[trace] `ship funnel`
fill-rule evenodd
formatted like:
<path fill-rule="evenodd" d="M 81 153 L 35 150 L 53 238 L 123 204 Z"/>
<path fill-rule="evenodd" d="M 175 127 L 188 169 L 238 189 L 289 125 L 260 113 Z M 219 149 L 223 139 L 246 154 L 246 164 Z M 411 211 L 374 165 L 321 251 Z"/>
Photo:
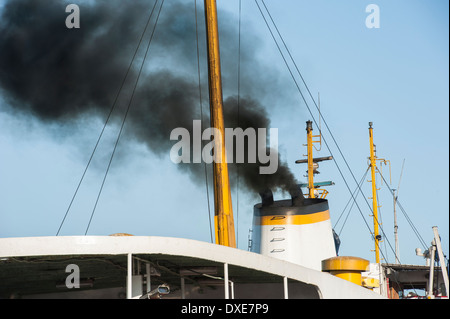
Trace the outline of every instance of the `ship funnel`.
<path fill-rule="evenodd" d="M 280 200 L 274 201 L 272 191 L 267 191 L 260 193 L 263 202 L 254 206 L 254 213 L 252 234 L 250 250 L 256 253 L 284 260 L 321 271 L 321 261 L 336 256 L 336 248 L 331 223 L 328 204 L 327 200 L 318 198 L 312 199 L 304 198 L 302 191 L 298 188 L 291 192 L 291 199 Z"/>

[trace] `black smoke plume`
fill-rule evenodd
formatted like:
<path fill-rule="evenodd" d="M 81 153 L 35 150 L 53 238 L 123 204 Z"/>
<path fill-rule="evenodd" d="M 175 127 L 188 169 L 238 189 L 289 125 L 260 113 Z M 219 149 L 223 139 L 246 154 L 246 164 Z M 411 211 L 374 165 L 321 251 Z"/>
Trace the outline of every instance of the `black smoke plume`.
<path fill-rule="evenodd" d="M 0 19 L 0 91 L 13 111 L 29 114 L 45 123 L 60 122 L 69 122 L 86 115 L 106 118 L 126 72 L 154 2 L 150 0 L 140 0 L 78 1 L 81 15 L 81 27 L 77 29 L 68 29 L 65 24 L 67 2 L 59 0 L 8 0 L 4 5 Z M 179 126 L 192 130 L 192 121 L 200 118 L 195 35 L 194 10 L 192 1 L 165 1 L 149 52 L 148 62 L 140 79 L 126 125 L 127 133 L 138 141 L 146 144 L 151 151 L 158 155 L 168 154 L 174 142 L 169 139 L 171 131 Z M 237 124 L 237 98 L 227 97 L 224 104 L 226 127 L 239 124 L 243 128 L 269 128 L 270 120 L 261 100 L 254 98 L 243 98 L 240 102 L 240 120 Z M 259 175 L 259 164 L 241 164 L 239 169 L 241 180 L 247 189 L 256 193 L 266 188 L 288 190 L 297 182 L 288 167 L 280 162 L 278 172 L 272 175 Z M 222 56 L 234 56 L 237 49 L 237 35 L 233 19 L 220 12 Z M 137 63 L 132 67 L 112 118 L 121 119 L 138 72 Z M 202 164 L 184 164 L 179 167 L 189 173 L 196 182 L 203 179 Z M 248 43 L 242 56 L 242 64 L 257 66 L 253 54 L 257 47 L 256 43 Z M 235 69 L 223 67 L 223 83 L 232 83 L 236 78 Z M 243 84 L 242 91 L 251 94 L 259 90 L 256 83 Z M 145 48 L 156 18 L 157 6 L 143 45 Z M 204 18 L 199 15 L 199 36 L 205 35 Z M 207 88 L 203 87 L 205 115 L 209 113 L 207 98 Z M 205 40 L 200 38 L 201 53 L 200 58 L 205 61 Z M 141 61 L 144 51 L 140 49 L 137 61 Z M 205 75 L 206 64 L 202 62 L 202 71 Z M 234 177 L 230 169 L 230 178 Z"/>

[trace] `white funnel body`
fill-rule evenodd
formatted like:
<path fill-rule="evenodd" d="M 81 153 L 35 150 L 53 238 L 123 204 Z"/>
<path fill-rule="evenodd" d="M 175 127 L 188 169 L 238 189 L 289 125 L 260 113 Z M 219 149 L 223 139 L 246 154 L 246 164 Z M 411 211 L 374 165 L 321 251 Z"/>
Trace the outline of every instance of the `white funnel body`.
<path fill-rule="evenodd" d="M 321 271 L 321 261 L 336 256 L 336 249 L 328 207 L 328 202 L 323 199 L 305 199 L 302 206 L 292 206 L 293 201 L 289 200 L 276 201 L 269 205 L 264 206 L 261 204 L 255 205 L 254 212 L 252 242 L 251 251 L 276 258 L 284 260 L 310 268 Z"/>

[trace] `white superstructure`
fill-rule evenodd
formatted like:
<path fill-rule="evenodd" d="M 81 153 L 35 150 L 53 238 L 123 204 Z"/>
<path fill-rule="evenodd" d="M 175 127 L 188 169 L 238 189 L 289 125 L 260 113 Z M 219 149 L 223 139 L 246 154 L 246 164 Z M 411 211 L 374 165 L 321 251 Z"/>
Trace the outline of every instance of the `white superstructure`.
<path fill-rule="evenodd" d="M 191 299 L 202 298 L 346 298 L 354 299 L 383 298 L 369 290 L 329 274 L 277 259 L 241 250 L 198 241 L 175 238 L 128 236 L 123 237 L 107 236 L 75 236 L 70 237 L 0 238 L 0 265 L 4 271 L 0 275 L 2 297 L 52 298 L 134 298 L 137 291 L 147 292 L 149 288 L 153 289 L 166 282 L 170 287 L 170 292 L 165 298 Z M 79 289 L 71 289 L 64 287 L 64 282 L 70 274 L 65 272 L 67 264 L 78 264 L 82 283 L 89 281 L 90 286 Z M 115 285 L 98 287 L 114 271 Z M 137 289 L 133 285 L 133 278 L 140 275 L 145 279 Z M 13 282 L 12 287 L 8 288 L 9 282 Z M 230 283 L 225 287 L 224 282 Z"/>

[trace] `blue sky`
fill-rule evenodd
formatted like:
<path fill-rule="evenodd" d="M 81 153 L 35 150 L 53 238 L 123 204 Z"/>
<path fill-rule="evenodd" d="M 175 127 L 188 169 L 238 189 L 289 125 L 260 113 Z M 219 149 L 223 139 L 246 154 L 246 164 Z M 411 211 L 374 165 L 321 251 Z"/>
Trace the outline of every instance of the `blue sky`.
<path fill-rule="evenodd" d="M 378 156 L 390 160 L 392 167 L 392 188 L 397 188 L 403 161 L 405 165 L 398 199 L 427 245 L 432 239 L 432 226 L 439 226 L 445 252 L 448 256 L 449 224 L 449 146 L 448 1 L 432 0 L 365 1 L 361 0 L 331 1 L 265 0 L 313 95 L 320 92 L 322 113 L 358 181 L 366 171 L 369 152 L 368 122 L 373 122 Z M 0 237 L 52 236 L 56 233 L 103 124 L 99 119 L 79 121 L 63 127 L 58 124 L 43 124 L 31 117 L 5 112 L 5 102 L 0 98 Z M 114 162 L 90 229 L 89 235 L 105 235 L 120 232 L 142 235 L 180 237 L 210 241 L 210 235 L 205 186 L 195 184 L 170 161 L 168 149 L 166 156 L 155 156 L 142 145 L 132 142 L 119 144 L 129 154 L 126 161 Z M 271 127 L 278 128 L 281 157 L 287 162 L 298 179 L 305 182 L 305 168 L 293 163 L 307 152 L 303 145 L 306 141 L 305 122 L 311 118 L 253 1 L 243 0 L 243 41 L 258 39 L 260 43 L 256 57 L 264 68 L 251 76 L 256 81 L 260 72 L 274 73 L 270 104 L 266 107 L 271 116 Z M 95 167 L 89 172 L 60 235 L 83 235 L 104 173 Z M 373 241 L 360 212 L 354 207 L 341 234 L 341 255 L 352 255 L 374 260 Z M 333 180 L 336 185 L 328 188 L 331 217 L 334 225 L 351 196 L 334 163 L 326 162 L 320 166 L 317 181 Z M 242 192 L 239 198 L 239 209 L 233 189 L 235 221 L 238 230 L 239 248 L 246 249 L 254 205 L 259 198 Z M 416 247 L 423 248 L 402 213 L 398 210 L 401 263 L 424 263 L 413 254 Z M 394 246 L 392 197 L 384 185 L 379 185 L 382 223 L 389 243 Z M 381 29 L 366 29 L 366 5 L 377 4 L 381 11 Z M 351 189 L 356 185 L 336 149 L 328 132 L 322 127 L 324 135 Z M 218 0 L 219 8 L 231 13 L 237 24 L 238 0 Z M 359 203 L 365 220 L 373 227 L 369 208 L 359 195 Z M 387 247 L 382 249 L 390 263 L 395 259 L 386 240 Z M 227 57 L 222 60 L 222 67 L 234 67 L 236 61 Z M 236 83 L 225 82 L 225 91 L 235 91 Z M 370 184 L 365 182 L 363 188 L 366 197 L 370 196 Z M 318 156 L 328 156 L 329 152 L 324 145 Z M 283 194 L 276 193 L 276 199 L 283 199 Z M 341 230 L 342 219 L 335 229 Z M 386 176 L 389 170 L 383 166 Z"/>

